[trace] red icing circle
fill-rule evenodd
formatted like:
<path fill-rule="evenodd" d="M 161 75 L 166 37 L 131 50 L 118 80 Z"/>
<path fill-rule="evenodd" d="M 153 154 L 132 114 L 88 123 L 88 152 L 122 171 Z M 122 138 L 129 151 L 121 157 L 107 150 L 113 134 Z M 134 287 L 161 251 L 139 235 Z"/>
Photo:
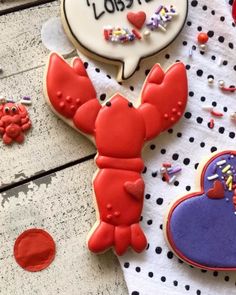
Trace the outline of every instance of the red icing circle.
<path fill-rule="evenodd" d="M 16 240 L 14 247 L 14 256 L 18 264 L 25 270 L 32 272 L 40 271 L 46 268 L 51 264 L 54 259 L 56 250 L 55 243 L 51 236 L 45 231 L 41 229 L 37 229 L 33 228 L 35 229 L 30 229 L 23 232 Z"/>

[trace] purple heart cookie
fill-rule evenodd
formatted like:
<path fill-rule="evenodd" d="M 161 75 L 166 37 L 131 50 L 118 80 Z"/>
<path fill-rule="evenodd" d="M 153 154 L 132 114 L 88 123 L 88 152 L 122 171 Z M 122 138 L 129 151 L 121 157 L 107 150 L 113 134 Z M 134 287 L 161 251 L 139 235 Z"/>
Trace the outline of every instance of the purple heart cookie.
<path fill-rule="evenodd" d="M 191 265 L 204 269 L 213 270 L 236 270 L 236 151 L 226 151 L 215 154 L 200 168 L 200 189 L 193 193 L 186 195 L 174 202 L 169 211 L 167 216 L 165 230 L 167 241 L 170 246 L 179 258 Z"/>

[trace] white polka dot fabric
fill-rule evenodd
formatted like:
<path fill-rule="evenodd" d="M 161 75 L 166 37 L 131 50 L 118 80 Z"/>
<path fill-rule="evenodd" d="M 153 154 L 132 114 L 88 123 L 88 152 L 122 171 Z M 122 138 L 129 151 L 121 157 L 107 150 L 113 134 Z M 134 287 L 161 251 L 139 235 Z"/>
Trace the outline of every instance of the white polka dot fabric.
<path fill-rule="evenodd" d="M 213 295 L 236 294 L 236 273 L 206 271 L 191 267 L 181 261 L 170 251 L 164 239 L 163 226 L 164 216 L 170 202 L 194 188 L 196 169 L 200 160 L 212 152 L 219 150 L 236 148 L 235 132 L 236 126 L 234 122 L 230 120 L 230 115 L 236 111 L 236 92 L 224 93 L 218 87 L 218 80 L 224 80 L 227 86 L 236 85 L 236 29 L 231 16 L 231 8 L 232 2 L 216 0 L 200 0 L 198 1 L 189 1 L 189 13 L 185 28 L 175 42 L 166 50 L 155 57 L 141 63 L 139 71 L 129 80 L 121 85 L 117 83 L 113 77 L 115 72 L 113 67 L 108 67 L 103 64 L 96 63 L 96 67 L 91 61 L 86 64 L 91 77 L 99 94 L 100 99 L 104 100 L 115 92 L 119 91 L 129 99 L 134 101 L 138 98 L 141 87 L 148 71 L 155 62 L 160 62 L 165 69 L 178 59 L 186 64 L 189 82 L 189 100 L 185 115 L 178 124 L 148 144 L 143 153 L 146 167 L 143 174 L 146 185 L 145 192 L 145 203 L 141 221 L 142 226 L 148 238 L 149 245 L 143 254 L 135 254 L 131 251 L 119 258 L 129 290 L 129 294 L 136 295 L 180 295 L 184 294 L 195 295 Z M 160 166 L 166 161 L 171 162 L 175 165 L 181 165 L 183 169 L 175 182 L 171 185 L 163 181 L 159 173 Z M 206 52 L 201 53 L 196 42 L 197 34 L 202 31 L 208 33 L 209 39 Z M 221 112 L 225 115 L 221 118 L 214 117 L 215 124 L 213 129 L 209 129 L 209 122 L 212 117 L 209 112 L 202 110 L 202 106 L 214 106 L 216 111 Z M 210 86 L 207 81 L 209 77 L 214 77 L 214 83 Z M 193 52 L 192 58 L 188 55 L 191 48 Z"/>

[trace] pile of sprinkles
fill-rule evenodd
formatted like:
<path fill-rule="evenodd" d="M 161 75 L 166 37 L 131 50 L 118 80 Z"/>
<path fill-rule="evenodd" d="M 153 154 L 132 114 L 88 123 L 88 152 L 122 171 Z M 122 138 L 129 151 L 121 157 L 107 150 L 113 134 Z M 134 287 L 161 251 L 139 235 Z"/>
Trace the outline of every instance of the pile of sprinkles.
<path fill-rule="evenodd" d="M 223 181 L 225 191 L 226 190 L 231 191 L 236 189 L 236 172 L 235 167 L 233 167 L 230 163 L 230 159 L 234 159 L 234 155 L 230 155 L 227 157 L 225 157 L 219 160 L 213 167 L 212 171 L 212 175 L 208 176 L 207 179 L 211 181 L 214 180 L 221 178 L 222 182 Z M 218 169 L 220 169 L 221 175 L 220 177 L 220 173 L 218 171 Z"/>
<path fill-rule="evenodd" d="M 172 18 L 177 15 L 177 13 L 173 6 L 174 5 L 170 5 L 169 9 L 165 6 L 161 5 L 155 12 L 152 16 L 149 22 L 146 23 L 147 27 L 151 30 L 160 29 L 165 32 L 166 32 L 166 28 L 169 22 L 171 22 Z"/>
<path fill-rule="evenodd" d="M 131 33 L 129 30 L 130 29 L 118 27 L 106 27 L 108 28 L 104 28 L 104 36 L 105 40 L 115 43 L 123 43 L 132 42 L 136 39 L 141 39 L 141 36 L 134 28 Z"/>
<path fill-rule="evenodd" d="M 177 174 L 181 172 L 182 170 L 183 169 L 179 166 L 175 166 L 173 167 L 171 163 L 167 162 L 166 162 L 162 164 L 162 168 L 160 169 L 160 173 L 167 183 L 172 184 L 177 178 Z"/>

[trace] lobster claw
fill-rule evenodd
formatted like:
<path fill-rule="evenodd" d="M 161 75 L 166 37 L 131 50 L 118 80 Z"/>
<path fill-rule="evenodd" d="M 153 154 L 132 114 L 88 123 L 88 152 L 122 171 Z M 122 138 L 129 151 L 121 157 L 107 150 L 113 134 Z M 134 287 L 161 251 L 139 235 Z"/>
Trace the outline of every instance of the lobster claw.
<path fill-rule="evenodd" d="M 46 98 L 55 111 L 64 117 L 69 119 L 73 118 L 78 108 L 86 102 L 92 99 L 96 99 L 96 92 L 91 81 L 88 76 L 83 64 L 80 58 L 75 58 L 71 66 L 61 57 L 55 53 L 50 53 L 46 76 L 44 89 L 45 89 Z"/>
<path fill-rule="evenodd" d="M 178 121 L 182 116 L 184 112 L 187 102 L 188 92 L 188 87 L 186 71 L 184 64 L 180 63 L 176 63 L 168 69 L 165 74 L 160 66 L 161 65 L 156 64 L 152 69 L 147 78 L 142 90 L 141 97 L 141 108 L 145 108 L 145 103 L 150 105 L 156 109 L 156 124 L 160 126 L 156 126 L 156 133 L 162 132 L 168 129 Z"/>

